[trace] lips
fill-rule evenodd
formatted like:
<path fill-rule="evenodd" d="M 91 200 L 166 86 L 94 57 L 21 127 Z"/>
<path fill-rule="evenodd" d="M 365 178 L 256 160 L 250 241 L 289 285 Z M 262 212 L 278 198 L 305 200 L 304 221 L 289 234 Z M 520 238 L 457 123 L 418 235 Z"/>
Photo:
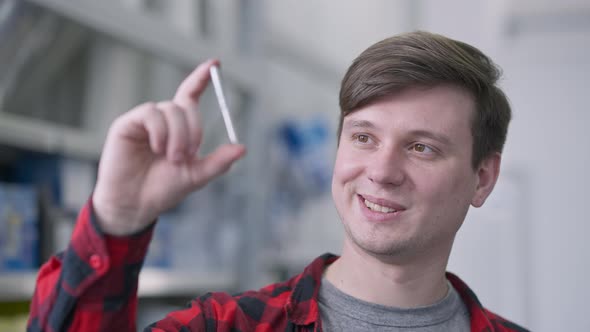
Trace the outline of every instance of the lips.
<path fill-rule="evenodd" d="M 374 203 L 369 201 L 370 200 L 365 199 L 364 202 L 364 203 L 370 210 L 378 212 L 387 213 L 391 213 L 396 211 L 396 210 L 391 208 Z"/>
<path fill-rule="evenodd" d="M 399 216 L 406 208 L 402 205 L 396 202 L 367 195 L 357 195 L 358 197 L 361 210 L 364 215 L 369 221 L 380 222 L 391 221 L 398 218 Z"/>
<path fill-rule="evenodd" d="M 394 201 L 375 197 L 368 195 L 358 195 L 367 207 L 378 212 L 384 210 L 383 212 L 392 212 L 404 210 L 406 209 L 404 206 Z"/>

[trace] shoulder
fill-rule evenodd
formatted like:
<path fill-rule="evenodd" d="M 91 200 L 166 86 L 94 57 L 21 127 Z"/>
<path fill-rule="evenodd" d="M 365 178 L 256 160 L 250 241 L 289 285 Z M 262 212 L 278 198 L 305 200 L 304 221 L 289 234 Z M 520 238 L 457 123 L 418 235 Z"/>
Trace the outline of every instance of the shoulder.
<path fill-rule="evenodd" d="M 299 274 L 285 281 L 271 284 L 257 290 L 253 290 L 235 294 L 222 293 L 218 292 L 206 294 L 192 301 L 191 306 L 198 307 L 207 320 L 211 318 L 216 320 L 220 317 L 227 317 L 231 324 L 243 327 L 252 327 L 264 324 L 278 328 L 286 325 L 289 318 L 295 323 L 307 323 L 315 320 L 318 313 L 315 303 L 320 283 L 321 276 L 326 266 L 338 258 L 330 254 L 324 254 L 316 259 Z"/>
<path fill-rule="evenodd" d="M 459 293 L 470 314 L 472 329 L 479 331 L 513 332 L 517 332 L 530 331 L 510 321 L 495 313 L 489 310 L 483 306 L 474 292 L 468 285 L 457 276 L 451 273 L 447 272 L 446 276 L 453 286 Z"/>
<path fill-rule="evenodd" d="M 231 294 L 226 292 L 211 292 L 198 297 L 194 299 L 190 302 L 188 310 L 192 311 L 192 316 L 200 316 L 200 320 L 209 327 L 213 327 L 215 331 L 236 328 L 243 330 L 250 330 L 262 324 L 278 328 L 286 325 L 287 321 L 287 317 L 285 311 L 285 307 L 288 303 L 296 283 L 297 277 L 295 277 L 286 281 L 269 285 L 257 290 L 252 290 L 235 294 Z M 186 315 L 186 311 L 178 314 L 181 316 Z"/>
<path fill-rule="evenodd" d="M 495 329 L 494 331 L 503 332 L 528 332 L 529 330 L 515 323 L 510 321 L 499 315 L 485 308 L 483 309 L 491 324 L 493 325 Z"/>
<path fill-rule="evenodd" d="M 283 312 L 283 307 L 288 303 L 297 282 L 300 276 L 296 276 L 286 281 L 276 283 L 268 285 L 258 290 L 251 290 L 234 294 L 222 293 L 210 293 L 200 298 L 200 299 L 210 303 L 217 303 L 226 304 L 231 302 L 235 303 L 235 307 L 231 306 L 225 308 L 235 309 L 240 312 L 257 319 L 262 317 L 263 313 L 267 314 L 274 312 L 279 314 Z"/>

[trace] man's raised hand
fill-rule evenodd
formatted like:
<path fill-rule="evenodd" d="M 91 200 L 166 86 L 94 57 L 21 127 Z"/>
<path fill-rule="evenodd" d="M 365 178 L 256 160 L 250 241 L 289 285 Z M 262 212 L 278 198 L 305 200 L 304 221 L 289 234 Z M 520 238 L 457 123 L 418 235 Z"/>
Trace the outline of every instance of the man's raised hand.
<path fill-rule="evenodd" d="M 114 235 L 126 235 L 134 233 L 144 228 L 151 223 L 163 212 L 177 204 L 191 192 L 203 186 L 214 178 L 227 171 L 233 163 L 245 154 L 244 145 L 224 144 L 208 155 L 201 157 L 198 153 L 202 135 L 202 126 L 198 109 L 199 99 L 209 81 L 209 68 L 218 61 L 210 60 L 198 66 L 179 86 L 173 99 L 155 103 L 146 103 L 136 107 L 117 118 L 110 127 L 103 150 L 99 166 L 97 181 L 92 200 L 99 225 L 104 232 Z"/>

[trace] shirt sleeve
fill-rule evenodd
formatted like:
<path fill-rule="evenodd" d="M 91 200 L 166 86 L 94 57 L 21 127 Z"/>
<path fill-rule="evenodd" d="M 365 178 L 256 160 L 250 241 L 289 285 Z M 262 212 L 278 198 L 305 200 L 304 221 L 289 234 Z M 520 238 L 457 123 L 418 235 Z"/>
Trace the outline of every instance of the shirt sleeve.
<path fill-rule="evenodd" d="M 137 289 L 139 275 L 153 231 L 153 224 L 139 233 L 123 237 L 104 235 L 96 223 L 91 200 L 80 211 L 70 243 L 65 251 L 53 257 L 41 267 L 37 279 L 35 292 L 31 301 L 30 314 L 27 331 L 62 331 L 136 331 Z"/>
<path fill-rule="evenodd" d="M 214 293 L 208 293 L 192 300 L 184 309 L 171 312 L 165 318 L 150 325 L 145 328 L 144 332 L 187 331 L 275 331 L 280 329 L 269 328 L 270 324 L 266 330 L 255 317 L 258 313 L 253 313 L 260 305 L 264 306 L 263 299 L 254 299 L 240 303 L 234 296 L 219 291 Z M 248 317 L 244 314 L 243 307 L 255 307 L 252 310 L 248 310 L 254 317 Z"/>

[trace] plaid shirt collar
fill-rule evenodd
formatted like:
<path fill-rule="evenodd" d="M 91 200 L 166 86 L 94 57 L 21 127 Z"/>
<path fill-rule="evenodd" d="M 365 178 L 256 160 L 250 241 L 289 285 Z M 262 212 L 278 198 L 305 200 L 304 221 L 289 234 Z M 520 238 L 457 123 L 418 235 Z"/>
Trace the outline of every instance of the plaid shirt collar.
<path fill-rule="evenodd" d="M 291 322 L 297 325 L 307 325 L 319 322 L 319 310 L 318 299 L 322 276 L 326 267 L 340 257 L 327 253 L 315 259 L 315 260 L 302 271 L 304 272 L 299 275 L 292 293 L 286 305 L 286 310 L 288 318 Z"/>
<path fill-rule="evenodd" d="M 285 307 L 289 320 L 296 325 L 308 325 L 313 323 L 317 324 L 320 320 L 318 299 L 322 276 L 327 267 L 340 257 L 329 253 L 326 253 L 316 259 L 304 269 L 303 273 L 297 276 L 294 289 Z M 475 294 L 460 278 L 447 271 L 446 276 L 456 290 L 457 290 L 468 309 L 471 317 L 472 323 L 479 325 L 489 326 L 493 328 L 487 313 Z"/>

